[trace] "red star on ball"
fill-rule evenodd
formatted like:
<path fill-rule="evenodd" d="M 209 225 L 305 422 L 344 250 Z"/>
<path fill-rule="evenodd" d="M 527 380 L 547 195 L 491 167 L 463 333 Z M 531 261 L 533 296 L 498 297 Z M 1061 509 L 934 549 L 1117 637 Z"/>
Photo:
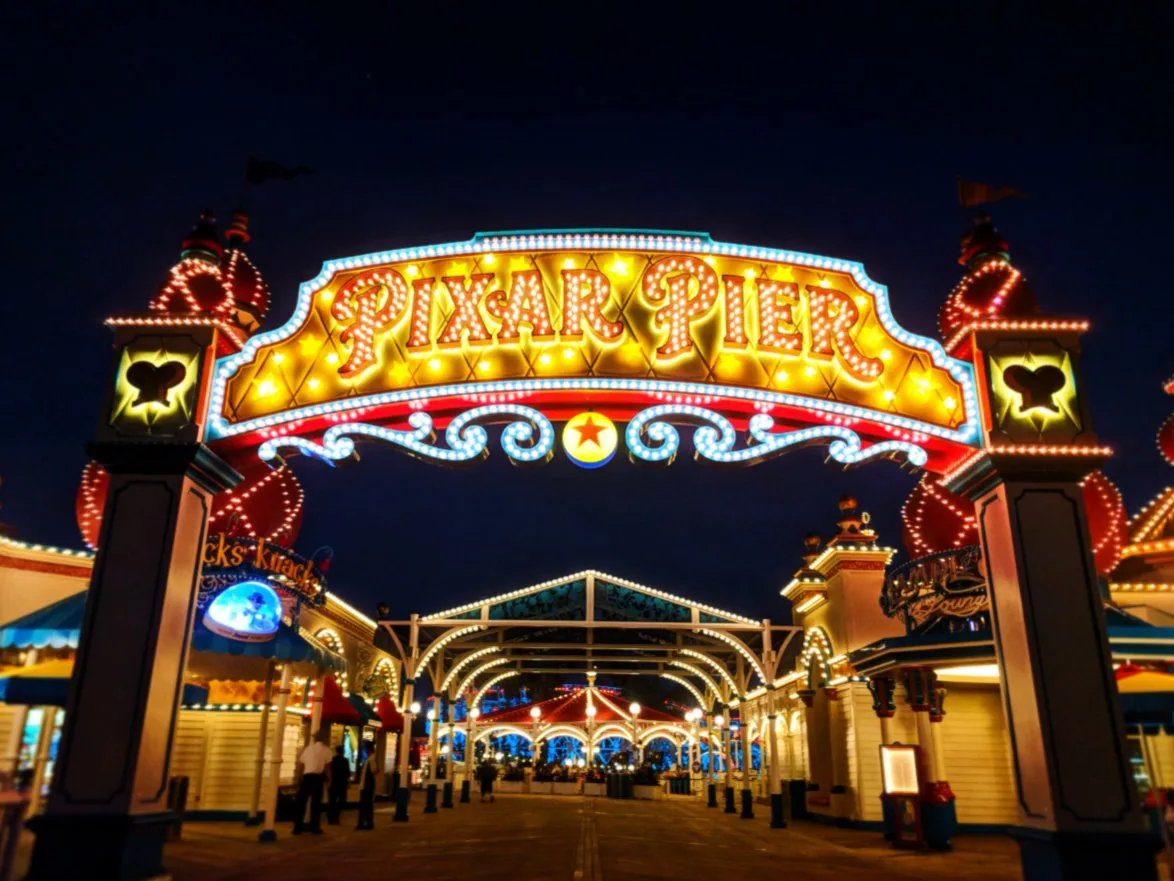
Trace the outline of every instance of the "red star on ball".
<path fill-rule="evenodd" d="M 606 426 L 594 423 L 592 415 L 588 415 L 587 420 L 580 426 L 573 429 L 579 433 L 579 438 L 578 447 L 582 447 L 585 443 L 590 442 L 594 443 L 598 448 L 603 449 L 599 441 L 599 436 L 602 431 L 606 430 Z"/>

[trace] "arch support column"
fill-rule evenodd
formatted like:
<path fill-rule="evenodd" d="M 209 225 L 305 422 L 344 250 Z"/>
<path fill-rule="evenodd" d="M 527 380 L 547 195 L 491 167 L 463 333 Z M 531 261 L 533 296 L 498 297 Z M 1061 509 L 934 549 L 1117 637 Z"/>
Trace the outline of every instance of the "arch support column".
<path fill-rule="evenodd" d="M 974 359 L 984 449 L 944 478 L 946 487 L 972 500 L 986 569 L 993 631 L 1016 779 L 1020 818 L 1016 830 L 1025 877 L 1068 881 L 1108 877 L 1156 879 L 1156 867 L 1129 766 L 1124 729 L 1080 482 L 1110 456 L 1093 434 L 1080 366 L 1080 328 L 1035 320 L 1013 330 L 981 325 L 958 344 Z"/>
<path fill-rule="evenodd" d="M 28 876 L 33 881 L 142 879 L 164 874 L 161 846 L 173 814 L 166 809 L 170 762 L 205 550 L 206 529 L 213 495 L 237 484 L 242 478 L 203 444 L 203 426 L 217 335 L 212 327 L 125 327 L 118 331 L 109 395 L 97 435 L 86 451 L 111 475 L 108 491 L 60 745 L 46 814 L 30 824 L 37 834 Z M 164 365 L 170 386 L 157 388 Z"/>
<path fill-rule="evenodd" d="M 991 616 L 1016 779 L 1020 818 L 1016 830 L 1025 876 L 1068 880 L 1102 877 L 1156 878 L 1154 861 L 1128 765 L 1124 727 L 1107 638 L 1104 609 L 1092 557 L 1080 480 L 1100 462 L 1081 455 L 983 458 L 950 486 L 972 498 L 988 575 Z"/>

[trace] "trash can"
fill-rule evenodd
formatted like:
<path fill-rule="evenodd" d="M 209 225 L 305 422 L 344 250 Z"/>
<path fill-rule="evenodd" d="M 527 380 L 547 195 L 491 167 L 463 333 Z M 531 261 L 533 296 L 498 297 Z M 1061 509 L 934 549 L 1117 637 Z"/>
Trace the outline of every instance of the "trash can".
<path fill-rule="evenodd" d="M 189 777 L 185 776 L 171 777 L 168 786 L 166 805 L 168 811 L 175 815 L 167 830 L 166 841 L 173 841 L 181 839 L 183 818 L 185 814 L 189 788 Z"/>
<path fill-rule="evenodd" d="M 297 786 L 281 786 L 278 791 L 275 822 L 293 822 L 297 814 Z"/>

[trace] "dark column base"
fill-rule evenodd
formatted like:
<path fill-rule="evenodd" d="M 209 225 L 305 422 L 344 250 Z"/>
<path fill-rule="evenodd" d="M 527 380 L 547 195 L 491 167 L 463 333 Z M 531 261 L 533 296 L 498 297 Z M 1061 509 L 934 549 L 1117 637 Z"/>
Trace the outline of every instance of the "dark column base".
<path fill-rule="evenodd" d="M 435 813 L 438 811 L 437 802 L 437 788 L 435 784 L 429 783 L 426 788 L 426 799 L 424 813 Z"/>
<path fill-rule="evenodd" d="M 954 798 L 943 801 L 939 801 L 923 798 L 921 807 L 923 827 L 926 845 L 934 850 L 948 850 L 952 848 L 951 840 L 957 829 L 956 810 Z"/>
<path fill-rule="evenodd" d="M 784 796 L 780 793 L 775 793 L 770 796 L 771 817 L 771 828 L 786 828 L 787 824 L 784 815 Z"/>
<path fill-rule="evenodd" d="M 728 785 L 725 789 L 725 813 L 732 814 L 737 813 L 737 809 L 735 803 L 734 789 Z"/>
<path fill-rule="evenodd" d="M 454 808 L 453 794 L 454 794 L 452 782 L 445 782 L 443 785 L 443 794 L 441 807 L 446 808 Z"/>
<path fill-rule="evenodd" d="M 163 862 L 163 848 L 169 826 L 175 821 L 176 815 L 167 811 L 148 815 L 41 815 L 30 820 L 28 826 L 36 835 L 27 881 L 145 881 L 167 875 Z"/>
<path fill-rule="evenodd" d="M 751 789 L 741 789 L 741 819 L 754 819 L 755 816 L 753 808 L 753 795 Z"/>
<path fill-rule="evenodd" d="M 461 790 L 459 799 L 460 803 L 470 803 L 470 780 L 463 780 L 461 786 Z"/>
<path fill-rule="evenodd" d="M 807 817 L 808 813 L 806 803 L 807 781 L 802 779 L 793 779 L 788 782 L 787 791 L 789 795 L 791 814 L 793 818 L 800 819 Z"/>
<path fill-rule="evenodd" d="M 393 822 L 408 822 L 409 818 L 408 810 L 410 795 L 410 789 L 407 787 L 398 787 L 395 792 L 395 812 L 393 818 Z"/>
<path fill-rule="evenodd" d="M 1009 834 L 1017 840 L 1020 848 L 1021 864 L 1025 881 L 1102 881 L 1109 878 L 1133 881 L 1157 881 L 1156 852 L 1159 846 L 1151 834 L 1143 832 L 1131 833 L 1058 832 L 1017 827 L 1009 830 Z"/>
<path fill-rule="evenodd" d="M 717 789 L 716 784 L 711 782 L 707 787 L 708 792 L 707 793 L 708 796 L 707 807 L 712 808 L 718 807 L 716 791 Z"/>

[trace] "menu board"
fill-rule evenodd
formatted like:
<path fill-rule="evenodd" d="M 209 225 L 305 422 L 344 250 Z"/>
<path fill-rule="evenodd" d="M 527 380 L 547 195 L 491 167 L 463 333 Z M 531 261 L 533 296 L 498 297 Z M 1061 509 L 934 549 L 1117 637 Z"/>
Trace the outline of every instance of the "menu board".
<path fill-rule="evenodd" d="M 919 791 L 917 746 L 881 745 L 882 780 L 885 794 L 894 795 L 917 795 Z"/>

